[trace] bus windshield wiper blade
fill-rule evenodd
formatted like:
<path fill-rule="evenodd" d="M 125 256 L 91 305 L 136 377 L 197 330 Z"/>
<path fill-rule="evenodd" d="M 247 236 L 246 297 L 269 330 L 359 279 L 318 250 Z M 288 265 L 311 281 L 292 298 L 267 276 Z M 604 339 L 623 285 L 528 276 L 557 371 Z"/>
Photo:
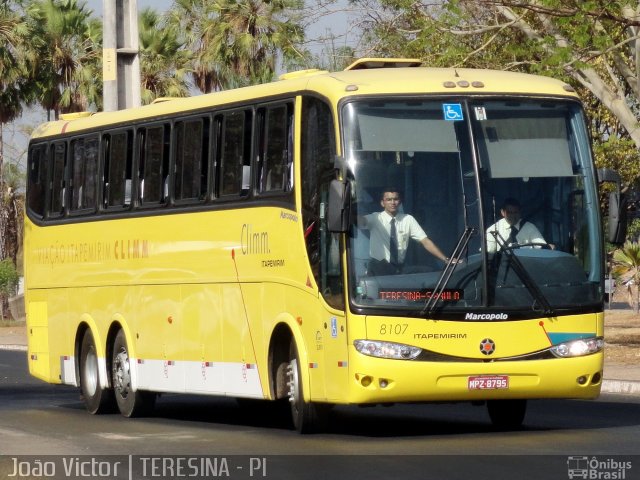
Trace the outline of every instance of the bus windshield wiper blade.
<path fill-rule="evenodd" d="M 542 291 L 533 279 L 520 260 L 515 254 L 512 248 L 503 248 L 498 254 L 504 253 L 512 263 L 513 269 L 516 274 L 521 280 L 534 299 L 534 303 L 531 308 L 535 311 L 535 302 L 542 306 L 543 314 L 548 317 L 555 317 L 556 315 L 554 310 Z"/>
<path fill-rule="evenodd" d="M 439 298 L 446 287 L 467 246 L 471 236 L 478 231 L 472 227 L 465 227 L 465 229 L 461 235 L 453 252 L 441 274 L 431 295 L 427 300 L 423 309 L 420 315 L 425 315 L 427 319 L 432 317 Z"/>

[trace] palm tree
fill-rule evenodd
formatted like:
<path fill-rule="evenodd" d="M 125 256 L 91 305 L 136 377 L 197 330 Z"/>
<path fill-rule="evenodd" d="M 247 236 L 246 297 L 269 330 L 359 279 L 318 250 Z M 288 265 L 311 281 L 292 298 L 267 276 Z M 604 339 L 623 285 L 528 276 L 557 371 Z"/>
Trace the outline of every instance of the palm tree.
<path fill-rule="evenodd" d="M 217 90 L 271 81 L 276 70 L 276 64 L 279 56 L 286 60 L 302 56 L 300 46 L 304 39 L 304 33 L 295 15 L 302 11 L 303 2 L 299 0 L 276 0 L 272 1 L 256 0 L 176 0 L 169 14 L 169 23 L 185 32 L 187 45 L 193 53 L 193 74 L 195 85 L 204 93 Z"/>
<path fill-rule="evenodd" d="M 614 275 L 619 276 L 627 282 L 631 291 L 635 289 L 634 309 L 637 314 L 640 308 L 640 243 L 634 242 L 627 242 L 622 248 L 615 251 L 613 255 L 613 259 L 614 265 L 612 271 Z"/>
<path fill-rule="evenodd" d="M 12 217 L 5 201 L 6 185 L 5 179 L 6 177 L 4 155 L 3 126 L 19 117 L 22 112 L 22 103 L 24 99 L 26 68 L 23 54 L 28 32 L 26 21 L 20 13 L 22 6 L 16 2 L 3 1 L 0 5 L 0 239 L 0 260 L 4 260 L 7 255 L 5 240 L 9 238 L 6 231 Z"/>
<path fill-rule="evenodd" d="M 191 73 L 196 87 L 203 93 L 207 93 L 221 89 L 230 72 L 221 72 L 221 66 L 213 55 L 208 52 L 209 47 L 205 40 L 207 36 L 205 32 L 209 30 L 213 17 L 210 13 L 211 0 L 176 0 L 167 15 L 167 24 L 177 31 L 183 32 L 185 45 L 192 54 L 191 63 Z"/>
<path fill-rule="evenodd" d="M 101 82 L 95 82 L 101 70 L 101 24 L 99 20 L 90 18 L 92 11 L 85 9 L 85 3 L 79 3 L 75 0 L 32 0 L 27 10 L 31 27 L 34 33 L 30 52 L 33 63 L 38 101 L 48 112 L 53 111 L 56 120 L 60 113 L 88 110 L 92 106 L 99 106 Z"/>
<path fill-rule="evenodd" d="M 7 188 L 12 180 L 10 165 L 5 163 L 4 154 L 3 126 L 19 117 L 22 112 L 22 106 L 25 96 L 26 80 L 28 76 L 25 62 L 24 49 L 28 36 L 27 24 L 22 14 L 22 6 L 19 2 L 2 1 L 0 5 L 0 262 L 3 266 L 3 272 L 13 269 L 15 275 L 16 256 L 12 253 L 17 248 L 18 240 L 12 233 L 17 224 L 18 210 L 13 209 L 18 205 L 11 199 L 13 191 Z M 0 287 L 0 319 L 3 318 L 8 306 L 8 296 L 12 291 L 9 284 L 5 281 L 4 274 Z"/>
<path fill-rule="evenodd" d="M 139 15 L 140 59 L 141 69 L 141 98 L 143 104 L 147 104 L 159 97 L 184 97 L 189 95 L 187 77 L 189 69 L 190 52 L 183 49 L 183 43 L 179 40 L 177 31 L 173 28 L 162 23 L 160 15 L 151 8 L 146 8 Z"/>
<path fill-rule="evenodd" d="M 22 53 L 28 34 L 27 24 L 22 16 L 18 13 L 19 5 L 14 2 L 2 1 L 0 5 L 0 125 L 11 122 L 22 113 L 22 89 L 26 71 Z"/>
<path fill-rule="evenodd" d="M 6 213 L 6 218 L 5 229 L 1 240 L 4 253 L 6 258 L 11 260 L 14 265 L 18 265 L 18 251 L 21 244 L 24 200 L 25 172 L 20 167 L 19 163 L 15 161 L 13 162 L 5 162 L 3 175 L 5 191 L 2 201 L 2 206 Z"/>

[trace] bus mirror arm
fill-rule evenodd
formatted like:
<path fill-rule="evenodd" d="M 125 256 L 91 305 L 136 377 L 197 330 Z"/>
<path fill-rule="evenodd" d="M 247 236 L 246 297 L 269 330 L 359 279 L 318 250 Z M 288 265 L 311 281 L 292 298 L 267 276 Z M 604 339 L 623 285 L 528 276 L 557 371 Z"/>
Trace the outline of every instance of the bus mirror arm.
<path fill-rule="evenodd" d="M 335 155 L 334 158 L 334 168 L 339 172 L 339 176 L 343 179 L 347 177 L 347 163 L 345 157 L 344 157 L 340 155 Z"/>
<path fill-rule="evenodd" d="M 351 200 L 351 183 L 347 180 L 339 180 L 335 179 L 330 182 L 327 218 L 327 225 L 330 232 L 337 233 L 346 233 L 349 229 L 350 224 Z"/>

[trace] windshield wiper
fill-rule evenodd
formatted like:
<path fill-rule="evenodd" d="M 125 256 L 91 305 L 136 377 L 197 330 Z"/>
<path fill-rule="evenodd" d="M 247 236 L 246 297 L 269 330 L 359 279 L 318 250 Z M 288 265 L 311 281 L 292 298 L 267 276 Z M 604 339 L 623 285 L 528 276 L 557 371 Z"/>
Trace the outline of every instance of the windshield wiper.
<path fill-rule="evenodd" d="M 474 227 L 465 227 L 465 229 L 461 235 L 453 252 L 446 264 L 437 282 L 435 287 L 427 301 L 420 315 L 424 315 L 428 318 L 432 318 L 436 305 L 448 283 L 466 248 L 472 235 L 478 232 Z"/>
<path fill-rule="evenodd" d="M 507 247 L 500 250 L 497 254 L 499 255 L 503 253 L 507 256 L 512 265 L 513 270 L 523 283 L 534 299 L 534 302 L 531 309 L 536 310 L 535 305 L 536 301 L 542 308 L 543 314 L 548 317 L 555 317 L 556 315 L 554 310 L 542 291 L 526 269 L 520 260 L 515 254 L 512 248 Z"/>

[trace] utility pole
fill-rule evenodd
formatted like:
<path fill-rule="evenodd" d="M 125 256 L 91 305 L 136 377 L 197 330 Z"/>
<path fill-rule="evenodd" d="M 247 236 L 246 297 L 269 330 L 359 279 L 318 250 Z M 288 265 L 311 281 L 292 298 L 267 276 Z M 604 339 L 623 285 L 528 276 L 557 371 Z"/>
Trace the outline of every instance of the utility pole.
<path fill-rule="evenodd" d="M 103 0 L 103 95 L 104 111 L 113 111 L 128 108 L 138 107 L 141 103 L 140 86 L 139 42 L 138 29 L 137 0 Z"/>

